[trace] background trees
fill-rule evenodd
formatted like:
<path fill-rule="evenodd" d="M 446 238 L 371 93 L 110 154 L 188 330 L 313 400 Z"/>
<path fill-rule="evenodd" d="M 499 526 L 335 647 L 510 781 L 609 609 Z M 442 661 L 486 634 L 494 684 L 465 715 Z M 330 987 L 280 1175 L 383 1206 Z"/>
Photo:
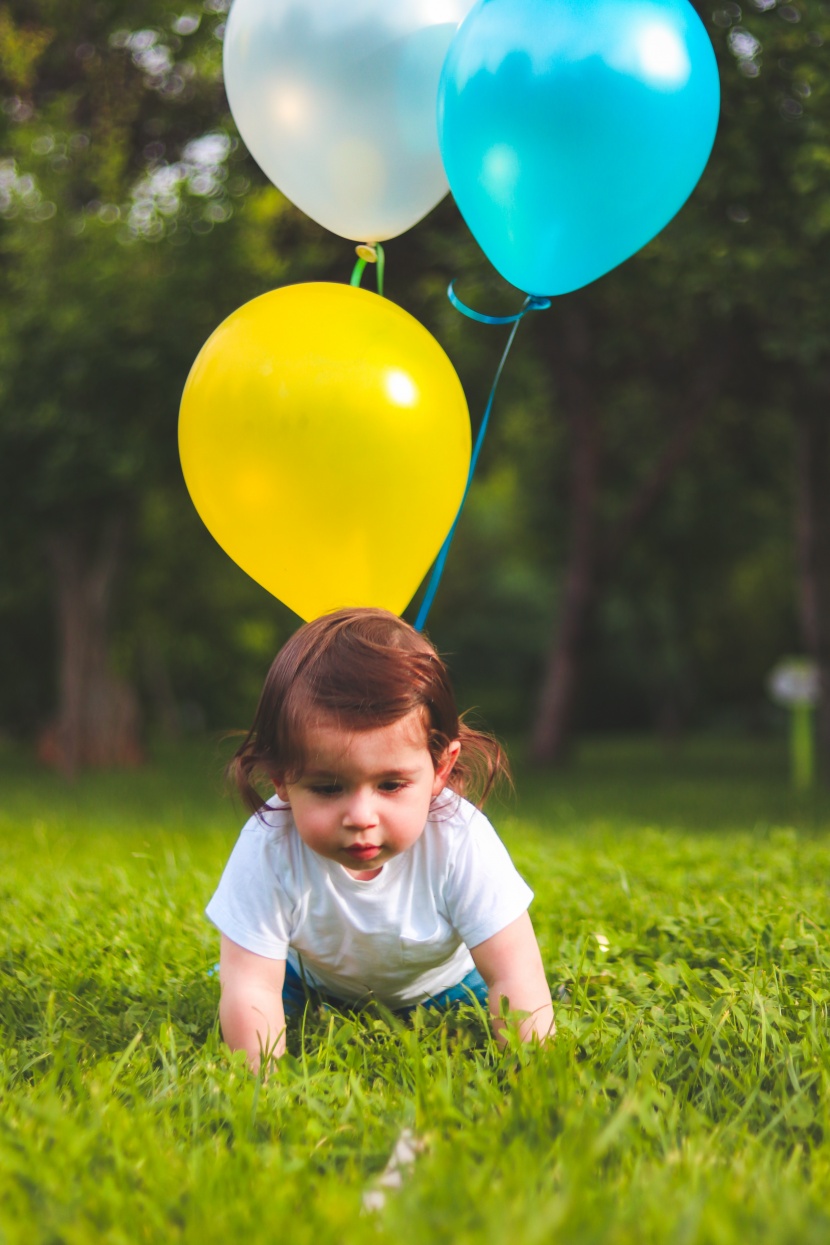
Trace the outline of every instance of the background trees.
<path fill-rule="evenodd" d="M 288 278 L 293 262 L 320 266 L 320 256 L 304 247 L 301 222 L 294 222 L 296 236 L 278 246 L 284 202 L 271 188 L 251 188 L 246 159 L 228 124 L 220 78 L 222 4 L 188 15 L 170 3 L 84 7 L 49 2 L 4 11 L 0 34 L 8 96 L 4 105 L 3 226 L 0 236 L 6 279 L 0 314 L 4 416 L 0 429 L 4 518 L 9 527 L 12 584 L 29 579 L 40 619 L 48 578 L 57 619 L 57 711 L 40 732 L 43 757 L 72 771 L 77 764 L 138 761 L 140 713 L 134 686 L 138 671 L 163 720 L 172 721 L 174 697 L 159 625 L 142 627 L 112 615 L 137 543 L 153 539 L 163 510 L 170 516 L 161 542 L 188 545 L 187 533 L 176 532 L 175 495 L 182 490 L 175 445 L 177 399 L 194 354 L 219 319 L 266 284 Z M 17 675 L 19 653 L 6 649 L 12 714 L 28 696 Z M 27 628 L 29 610 L 11 602 L 10 614 Z M 53 646 L 41 620 L 38 638 L 44 654 Z"/>
<path fill-rule="evenodd" d="M 712 161 L 690 202 L 657 240 L 623 267 L 523 325 L 501 388 L 489 441 L 430 624 L 439 646 L 450 651 L 463 700 L 477 702 L 500 729 L 530 731 L 540 761 L 561 760 L 579 728 L 764 722 L 763 677 L 782 651 L 805 645 L 830 677 L 827 386 L 828 91 L 824 69 L 830 20 L 817 0 L 775 8 L 762 1 L 704 12 L 721 64 L 724 112 Z M 223 0 L 187 7 L 161 0 L 90 6 L 59 0 L 16 0 L 0 12 L 2 90 L 0 189 L 0 470 L 2 543 L 0 719 L 9 733 L 39 737 L 43 757 L 64 766 L 138 760 L 148 729 L 243 724 L 272 649 L 297 621 L 227 561 L 198 523 L 181 482 L 174 439 L 178 399 L 191 361 L 214 326 L 236 305 L 278 283 L 313 278 L 347 279 L 349 245 L 322 232 L 266 185 L 236 137 L 223 97 L 220 69 Z M 425 221 L 388 247 L 388 293 L 424 320 L 456 361 L 477 419 L 501 348 L 501 332 L 462 321 L 443 296 L 451 276 L 469 302 L 498 311 L 516 298 L 492 273 L 448 200 Z"/>
<path fill-rule="evenodd" d="M 550 399 L 567 437 L 556 444 L 547 479 L 558 486 L 554 510 L 536 518 L 562 543 L 556 578 L 559 594 L 535 718 L 533 750 L 539 761 L 556 761 L 565 756 L 575 722 L 621 723 L 652 718 L 669 731 L 696 715 L 740 709 L 752 721 L 763 715 L 763 675 L 782 648 L 804 646 L 825 668 L 826 577 L 830 564 L 825 513 L 827 448 L 819 443 L 827 417 L 818 394 L 826 368 L 827 336 L 820 324 L 827 205 L 826 14 L 819 4 L 782 8 L 760 1 L 749 13 L 731 4 L 711 14 L 710 28 L 721 66 L 724 111 L 712 161 L 692 199 L 662 235 L 628 263 L 534 321 L 536 354 L 548 362 Z M 791 584 L 794 553 L 800 576 L 800 611 Z"/>

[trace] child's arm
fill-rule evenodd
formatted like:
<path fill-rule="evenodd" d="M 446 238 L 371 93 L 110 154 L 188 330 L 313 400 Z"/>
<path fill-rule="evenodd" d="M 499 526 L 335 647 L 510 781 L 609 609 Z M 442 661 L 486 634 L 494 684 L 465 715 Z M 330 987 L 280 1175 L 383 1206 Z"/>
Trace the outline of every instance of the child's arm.
<path fill-rule="evenodd" d="M 232 1050 L 245 1049 L 251 1071 L 258 1071 L 263 1054 L 267 1053 L 270 1059 L 277 1059 L 285 1052 L 285 1022 L 282 995 L 285 973 L 285 961 L 270 959 L 247 951 L 222 934 L 220 957 L 220 980 L 221 986 L 220 1021 L 224 1040 Z"/>
<path fill-rule="evenodd" d="M 525 913 L 501 931 L 470 950 L 475 964 L 488 986 L 490 1007 L 495 1035 L 500 1045 L 504 1044 L 504 1021 L 499 1017 L 500 999 L 506 997 L 510 1010 L 529 1013 L 519 1028 L 524 1041 L 537 1037 L 542 1042 L 555 1032 L 552 1000 L 542 964 L 541 956 L 529 914 Z"/>

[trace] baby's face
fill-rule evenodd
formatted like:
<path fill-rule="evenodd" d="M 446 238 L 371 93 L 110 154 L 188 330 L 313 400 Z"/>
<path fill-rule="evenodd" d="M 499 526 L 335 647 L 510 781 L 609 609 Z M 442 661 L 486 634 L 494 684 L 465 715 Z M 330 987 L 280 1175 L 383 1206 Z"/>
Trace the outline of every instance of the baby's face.
<path fill-rule="evenodd" d="M 450 745 L 437 770 L 428 749 L 423 717 L 416 711 L 392 725 L 364 732 L 350 732 L 321 717 L 310 732 L 309 763 L 303 775 L 293 783 L 276 785 L 279 797 L 290 804 L 299 836 L 310 848 L 325 857 L 337 861 L 358 879 L 373 878 L 386 862 L 412 846 L 424 831 L 431 799 L 442 790 L 460 749 L 457 741 Z"/>

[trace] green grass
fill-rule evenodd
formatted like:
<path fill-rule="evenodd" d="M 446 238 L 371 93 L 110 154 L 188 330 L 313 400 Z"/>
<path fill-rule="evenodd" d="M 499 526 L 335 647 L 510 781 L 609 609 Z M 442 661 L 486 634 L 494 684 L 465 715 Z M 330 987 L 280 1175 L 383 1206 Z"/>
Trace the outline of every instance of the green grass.
<path fill-rule="evenodd" d="M 493 817 L 536 895 L 533 914 L 557 1004 L 558 1037 L 547 1049 L 498 1052 L 474 1012 L 449 1022 L 422 1014 L 407 1026 L 381 1014 L 314 1016 L 288 1033 L 291 1053 L 264 1085 L 223 1049 L 216 1026 L 217 987 L 206 971 L 216 958 L 217 936 L 201 915 L 237 832 L 240 816 L 220 790 L 221 750 L 194 747 L 136 774 L 86 776 L 70 789 L 10 749 L 0 756 L 0 912 L 0 1242 L 4 1245 L 159 1242 L 398 1242 L 646 1243 L 825 1242 L 830 1238 L 830 948 L 830 800 L 795 798 L 787 788 L 785 758 L 777 745 L 700 740 L 668 754 L 647 743 L 595 743 L 563 777 L 519 774 L 517 799 Z M 404 1126 L 426 1143 L 411 1175 L 375 1215 L 360 1211 Z"/>

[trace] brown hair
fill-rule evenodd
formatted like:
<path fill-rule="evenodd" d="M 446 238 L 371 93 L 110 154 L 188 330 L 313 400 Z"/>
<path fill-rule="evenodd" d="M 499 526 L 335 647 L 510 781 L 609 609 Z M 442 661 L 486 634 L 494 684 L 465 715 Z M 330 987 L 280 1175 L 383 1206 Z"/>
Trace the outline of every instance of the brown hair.
<path fill-rule="evenodd" d="M 358 732 L 387 726 L 420 709 L 424 716 L 428 748 L 436 768 L 450 742 L 459 738 L 462 750 L 446 784 L 453 790 L 482 803 L 499 777 L 509 778 L 509 768 L 501 746 L 494 737 L 469 727 L 460 720 L 447 669 L 429 640 L 394 614 L 377 608 L 348 608 L 329 613 L 299 628 L 277 654 L 266 678 L 252 725 L 227 768 L 247 806 L 256 811 L 264 804 L 254 780 L 293 781 L 302 774 L 306 763 L 306 730 L 315 713 L 333 716 L 344 729 Z"/>

